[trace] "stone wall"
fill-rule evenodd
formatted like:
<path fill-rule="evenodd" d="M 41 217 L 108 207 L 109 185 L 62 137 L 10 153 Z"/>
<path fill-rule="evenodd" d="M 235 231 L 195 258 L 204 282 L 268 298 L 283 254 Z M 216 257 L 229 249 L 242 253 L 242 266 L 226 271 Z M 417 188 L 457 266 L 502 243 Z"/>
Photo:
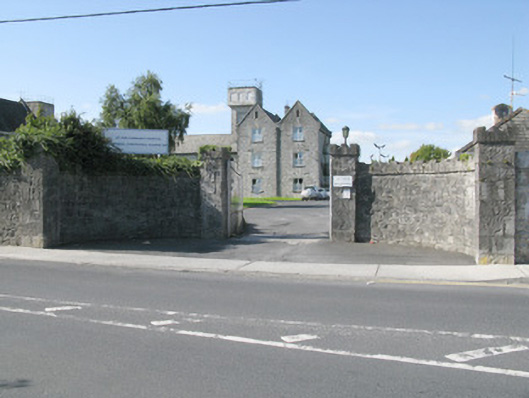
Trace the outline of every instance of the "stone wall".
<path fill-rule="evenodd" d="M 8 176 L 0 174 L 0 244 L 5 245 L 42 246 L 42 224 L 41 220 L 42 210 L 42 193 L 40 176 L 17 173 L 18 174 Z M 20 200 L 13 200 L 14 197 L 20 198 Z"/>
<path fill-rule="evenodd" d="M 355 242 L 357 223 L 356 213 L 357 211 L 357 191 L 358 191 L 356 178 L 359 166 L 358 159 L 360 152 L 359 146 L 355 144 L 349 146 L 341 145 L 331 145 L 330 149 L 331 157 L 331 162 L 330 166 L 335 180 L 342 178 L 354 180 L 354 183 L 339 184 L 335 181 L 331 187 L 330 209 L 331 213 L 330 228 L 330 239 L 334 241 L 351 242 Z"/>
<path fill-rule="evenodd" d="M 461 252 L 471 255 L 475 255 L 475 166 L 472 161 L 464 162 L 447 160 L 442 162 L 390 163 L 376 163 L 369 165 L 359 164 L 356 180 L 356 241 L 374 241 L 431 247 L 441 249 Z"/>
<path fill-rule="evenodd" d="M 45 208 L 47 204 L 44 187 L 47 177 L 43 170 L 49 168 L 53 170 L 57 169 L 54 162 L 40 156 L 30 161 L 23 169 L 12 174 L 0 174 L 0 245 L 14 245 L 38 247 L 44 247 L 47 243 L 47 238 L 44 233 L 45 223 L 49 224 L 50 219 L 44 217 Z"/>
<path fill-rule="evenodd" d="M 515 227 L 515 254 L 516 262 L 519 263 L 525 264 L 529 263 L 529 152 L 518 152 L 516 155 L 516 195 L 515 200 L 516 206 Z"/>
<path fill-rule="evenodd" d="M 231 188 L 227 169 L 230 157 L 229 150 L 224 149 L 205 155 L 201 178 L 184 175 L 172 177 L 98 176 L 74 175 L 60 172 L 54 160 L 41 155 L 32 160 L 21 172 L 0 175 L 0 244 L 39 247 L 49 247 L 67 243 L 109 239 L 150 238 L 224 238 L 242 232 L 242 211 L 230 214 Z M 236 227 L 230 230 L 230 220 Z"/>
<path fill-rule="evenodd" d="M 487 131 L 483 128 L 479 128 L 474 131 L 474 155 L 476 163 L 476 222 L 478 226 L 477 239 L 477 250 L 476 259 L 479 264 L 513 264 L 517 262 L 515 258 L 515 199 L 516 195 L 515 174 L 515 135 L 513 130 L 501 131 L 494 128 Z"/>
<path fill-rule="evenodd" d="M 140 238 L 169 238 L 200 237 L 200 187 L 199 180 L 183 176 L 174 178 L 117 176 L 83 176 L 63 174 L 60 178 L 60 209 L 58 222 L 60 226 L 59 244 L 94 240 Z"/>

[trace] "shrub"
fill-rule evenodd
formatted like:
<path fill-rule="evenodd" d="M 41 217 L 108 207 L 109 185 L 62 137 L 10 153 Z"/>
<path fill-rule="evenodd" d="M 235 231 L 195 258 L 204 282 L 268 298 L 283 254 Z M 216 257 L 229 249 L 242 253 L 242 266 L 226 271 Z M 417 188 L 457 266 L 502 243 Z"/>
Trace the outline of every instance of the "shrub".
<path fill-rule="evenodd" d="M 447 158 L 452 154 L 448 150 L 438 147 L 434 145 L 427 145 L 423 144 L 417 151 L 413 152 L 410 156 L 410 161 L 413 162 L 422 160 L 427 162 L 433 160 L 439 161 Z"/>
<path fill-rule="evenodd" d="M 59 122 L 51 117 L 40 117 L 28 116 L 26 124 L 17 129 L 14 135 L 6 138 L 0 138 L 0 169 L 10 172 L 17 169 L 38 152 L 42 151 L 55 159 L 62 171 L 90 174 L 158 175 L 172 176 L 184 172 L 191 176 L 197 176 L 199 172 L 199 163 L 169 155 L 160 157 L 154 156 L 128 155 L 117 152 L 99 128 L 90 123 L 81 119 L 74 111 L 62 116 Z"/>

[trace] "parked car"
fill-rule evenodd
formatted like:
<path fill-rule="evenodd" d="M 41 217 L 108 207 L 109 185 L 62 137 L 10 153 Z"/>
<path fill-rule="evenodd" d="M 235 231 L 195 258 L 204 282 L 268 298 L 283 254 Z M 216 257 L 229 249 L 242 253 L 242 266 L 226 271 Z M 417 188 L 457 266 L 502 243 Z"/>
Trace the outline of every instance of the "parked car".
<path fill-rule="evenodd" d="M 310 200 L 328 200 L 329 198 L 328 192 L 324 189 L 316 186 L 307 186 L 301 193 L 301 198 L 303 201 Z"/>
<path fill-rule="evenodd" d="M 321 200 L 329 200 L 330 198 L 329 192 L 328 189 L 324 188 L 318 188 L 318 192 Z"/>

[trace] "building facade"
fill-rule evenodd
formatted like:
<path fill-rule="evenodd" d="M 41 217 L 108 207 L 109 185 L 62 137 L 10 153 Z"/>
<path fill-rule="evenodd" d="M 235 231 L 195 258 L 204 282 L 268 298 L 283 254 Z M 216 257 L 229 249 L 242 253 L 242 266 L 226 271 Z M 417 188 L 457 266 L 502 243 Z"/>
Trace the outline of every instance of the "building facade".
<path fill-rule="evenodd" d="M 229 87 L 227 104 L 231 109 L 231 134 L 205 135 L 187 135 L 182 143 L 177 143 L 174 149 L 174 153 L 191 158 L 196 158 L 200 147 L 206 145 L 215 145 L 229 147 L 243 177 L 243 193 L 245 197 L 299 197 L 304 187 L 313 185 L 323 187 L 329 187 L 329 147 L 332 134 L 323 123 L 298 100 L 292 107 L 285 106 L 283 118 L 266 110 L 263 106 L 263 94 L 261 89 L 255 86 Z"/>
<path fill-rule="evenodd" d="M 271 197 L 275 196 L 290 197 L 299 197 L 304 187 L 312 185 L 329 187 L 329 147 L 332 134 L 316 116 L 308 111 L 304 105 L 298 101 L 291 107 L 286 106 L 283 118 L 264 109 L 262 103 L 262 91 L 257 87 L 233 87 L 228 89 L 228 104 L 232 110 L 232 134 L 236 137 L 238 164 L 244 178 L 244 197 Z"/>

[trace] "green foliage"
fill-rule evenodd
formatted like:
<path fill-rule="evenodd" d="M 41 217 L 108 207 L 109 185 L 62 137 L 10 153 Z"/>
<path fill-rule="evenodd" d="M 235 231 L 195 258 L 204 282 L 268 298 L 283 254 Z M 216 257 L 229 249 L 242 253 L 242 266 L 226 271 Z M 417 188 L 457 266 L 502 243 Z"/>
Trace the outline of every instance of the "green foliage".
<path fill-rule="evenodd" d="M 100 117 L 101 127 L 112 127 L 142 129 L 165 129 L 169 131 L 171 142 L 174 143 L 177 139 L 182 140 L 189 123 L 191 106 L 187 104 L 184 109 L 178 108 L 169 101 L 163 102 L 161 98 L 162 82 L 156 74 L 149 71 L 144 75 L 140 76 L 133 82 L 131 87 L 124 96 L 113 84 L 108 87 L 102 100 L 102 111 Z"/>
<path fill-rule="evenodd" d="M 459 160 L 461 161 L 465 161 L 465 162 L 469 160 L 470 160 L 471 156 L 471 154 L 467 153 L 461 153 L 459 156 Z"/>
<path fill-rule="evenodd" d="M 243 203 L 244 208 L 258 207 L 267 206 L 274 206 L 277 201 L 301 201 L 301 198 L 272 197 L 263 198 L 255 197 L 245 197 L 244 200 L 244 205 Z"/>
<path fill-rule="evenodd" d="M 199 162 L 173 156 L 133 156 L 119 153 L 113 150 L 108 139 L 102 134 L 101 129 L 88 122 L 83 120 L 73 111 L 62 116 L 59 121 L 49 117 L 37 117 L 29 116 L 25 125 L 20 127 L 12 137 L 0 138 L 0 170 L 10 172 L 19 168 L 34 155 L 42 151 L 55 159 L 62 171 L 95 175 L 121 174 L 126 175 L 156 175 L 173 176 L 183 172 L 196 177 L 199 173 Z"/>
<path fill-rule="evenodd" d="M 61 152 L 64 137 L 61 136 L 61 129 L 59 124 L 54 118 L 48 117 L 42 117 L 36 118 L 29 114 L 26 120 L 26 125 L 21 126 L 14 135 L 0 139 L 0 168 L 4 171 L 12 171 L 18 169 L 28 159 L 36 154 L 40 150 L 53 155 L 54 157 Z"/>
<path fill-rule="evenodd" d="M 426 162 L 432 160 L 439 161 L 447 158 L 452 154 L 448 150 L 438 147 L 434 145 L 427 145 L 423 144 L 417 151 L 413 152 L 410 156 L 410 161 L 413 162 L 422 160 Z"/>
<path fill-rule="evenodd" d="M 204 154 L 211 151 L 215 151 L 221 148 L 225 148 L 229 151 L 231 152 L 232 150 L 231 146 L 220 146 L 209 144 L 208 145 L 204 145 L 199 148 L 199 159 L 201 159 Z"/>

